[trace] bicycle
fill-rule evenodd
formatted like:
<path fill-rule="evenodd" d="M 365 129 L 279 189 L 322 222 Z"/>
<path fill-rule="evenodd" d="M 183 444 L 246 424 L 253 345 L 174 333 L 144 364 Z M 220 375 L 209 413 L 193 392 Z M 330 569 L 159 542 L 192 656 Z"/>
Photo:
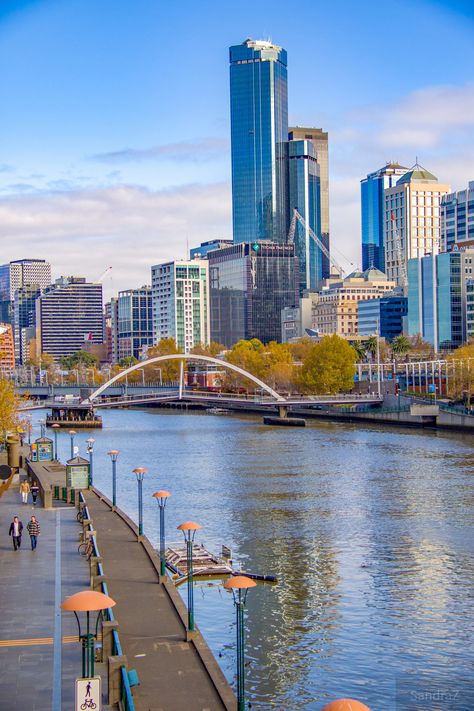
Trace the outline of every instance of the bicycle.
<path fill-rule="evenodd" d="M 94 548 L 91 537 L 85 541 L 81 542 L 78 547 L 78 551 L 81 555 L 86 556 L 88 560 L 89 559 L 93 553 L 94 549 Z"/>
<path fill-rule="evenodd" d="M 80 707 L 82 711 L 86 711 L 84 710 L 88 708 L 92 709 L 96 709 L 97 707 L 96 703 L 92 700 L 86 700 Z"/>

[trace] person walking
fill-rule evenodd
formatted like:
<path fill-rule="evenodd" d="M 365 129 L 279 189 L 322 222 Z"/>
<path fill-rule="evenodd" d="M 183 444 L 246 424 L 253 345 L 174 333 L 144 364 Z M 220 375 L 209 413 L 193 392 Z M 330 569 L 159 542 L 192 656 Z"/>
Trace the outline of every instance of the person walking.
<path fill-rule="evenodd" d="M 37 546 L 37 538 L 40 534 L 40 526 L 35 516 L 33 514 L 30 521 L 27 525 L 27 529 L 30 535 L 31 549 L 35 550 Z"/>
<path fill-rule="evenodd" d="M 12 536 L 13 543 L 13 547 L 15 551 L 21 548 L 21 540 L 23 525 L 21 521 L 18 516 L 14 516 L 12 523 L 10 524 L 9 535 Z"/>
<path fill-rule="evenodd" d="M 23 505 L 28 503 L 28 495 L 30 492 L 30 486 L 28 480 L 24 479 L 20 484 L 20 491 Z"/>
<path fill-rule="evenodd" d="M 34 481 L 31 487 L 31 493 L 33 501 L 33 504 L 35 507 L 37 499 L 39 491 L 39 488 L 36 482 L 37 481 Z"/>

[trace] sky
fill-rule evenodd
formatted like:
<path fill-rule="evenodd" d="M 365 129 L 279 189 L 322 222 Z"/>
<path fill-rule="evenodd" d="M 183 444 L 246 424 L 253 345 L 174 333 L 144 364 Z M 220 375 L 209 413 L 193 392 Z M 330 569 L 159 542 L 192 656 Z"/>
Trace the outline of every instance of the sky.
<path fill-rule="evenodd" d="M 455 190 L 463 189 L 474 176 L 474 6 L 470 1 L 414 0 L 341 0 L 337 3 L 301 0 L 294 6 L 275 0 L 227 2 L 210 1 L 165 3 L 149 0 L 1 0 L 0 5 L 0 232 L 1 262 L 30 257 L 50 260 L 54 276 L 74 274 L 95 280 L 112 265 L 103 283 L 106 296 L 150 282 L 150 266 L 163 260 L 186 257 L 187 248 L 213 238 L 231 238 L 230 137 L 228 47 L 249 38 L 269 39 L 288 50 L 289 124 L 321 127 L 329 132 L 331 252 L 344 268 L 360 264 L 360 179 L 393 159 L 410 168 L 417 160 Z"/>

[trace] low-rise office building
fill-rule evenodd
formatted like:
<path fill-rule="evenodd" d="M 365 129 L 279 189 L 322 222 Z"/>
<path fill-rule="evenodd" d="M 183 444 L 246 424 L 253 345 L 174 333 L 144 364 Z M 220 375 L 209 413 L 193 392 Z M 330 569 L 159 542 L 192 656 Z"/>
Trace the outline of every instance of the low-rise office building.
<path fill-rule="evenodd" d="M 407 297 L 396 294 L 391 294 L 384 297 L 358 301 L 357 305 L 358 315 L 358 332 L 360 336 L 371 335 L 378 333 L 382 337 L 389 341 L 402 334 L 404 329 L 404 320 L 407 315 Z"/>

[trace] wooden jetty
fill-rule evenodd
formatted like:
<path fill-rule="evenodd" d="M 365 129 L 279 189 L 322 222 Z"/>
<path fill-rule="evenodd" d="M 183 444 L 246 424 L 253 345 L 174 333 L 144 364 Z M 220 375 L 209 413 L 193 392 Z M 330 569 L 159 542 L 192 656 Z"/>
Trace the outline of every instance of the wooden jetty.
<path fill-rule="evenodd" d="M 233 572 L 231 562 L 228 558 L 217 556 L 206 549 L 203 544 L 195 544 L 193 546 L 193 577 L 222 576 L 232 575 Z M 187 563 L 187 553 L 186 546 L 182 545 L 170 545 L 166 551 L 166 560 L 168 568 L 174 573 L 180 577 L 187 577 L 188 572 Z"/>

